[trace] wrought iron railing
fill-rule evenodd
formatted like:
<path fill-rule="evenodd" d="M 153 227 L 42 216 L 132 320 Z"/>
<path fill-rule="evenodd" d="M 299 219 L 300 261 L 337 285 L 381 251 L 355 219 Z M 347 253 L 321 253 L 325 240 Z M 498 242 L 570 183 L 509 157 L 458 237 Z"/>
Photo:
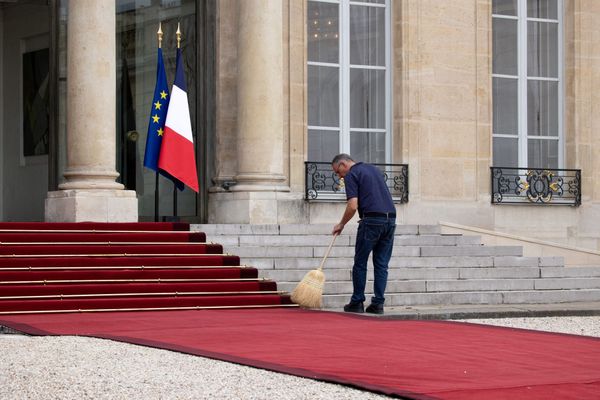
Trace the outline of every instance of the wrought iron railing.
<path fill-rule="evenodd" d="M 306 199 L 310 201 L 346 201 L 343 183 L 333 171 L 331 167 L 331 163 L 325 162 L 317 162 L 307 161 L 305 164 L 305 191 Z M 395 203 L 404 203 L 408 202 L 408 164 L 373 164 L 381 170 L 387 185 L 391 193 Z"/>
<path fill-rule="evenodd" d="M 564 205 L 579 206 L 581 202 L 581 170 L 575 169 L 552 169 L 491 167 L 491 173 L 492 191 L 491 200 L 493 204 L 523 204 L 546 205 Z"/>

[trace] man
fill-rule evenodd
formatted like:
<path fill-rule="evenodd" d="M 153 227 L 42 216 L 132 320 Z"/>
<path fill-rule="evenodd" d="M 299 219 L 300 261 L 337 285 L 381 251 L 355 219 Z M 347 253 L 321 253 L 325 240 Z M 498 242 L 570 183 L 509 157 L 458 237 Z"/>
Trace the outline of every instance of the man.
<path fill-rule="evenodd" d="M 367 307 L 366 312 L 376 314 L 383 314 L 385 298 L 384 294 L 387 282 L 388 266 L 392 251 L 394 238 L 396 212 L 391 195 L 383 177 L 382 171 L 372 165 L 354 161 L 348 154 L 338 154 L 332 161 L 332 169 L 339 177 L 344 179 L 347 202 L 346 208 L 340 222 L 334 226 L 332 234 L 340 234 L 346 224 L 354 215 L 358 209 L 360 219 L 356 238 L 354 262 L 352 271 L 353 287 L 353 293 L 350 302 L 344 306 L 344 312 L 364 313 L 365 290 L 367 275 L 367 263 L 370 253 L 373 252 L 374 275 L 374 295 L 371 300 L 371 304 Z"/>

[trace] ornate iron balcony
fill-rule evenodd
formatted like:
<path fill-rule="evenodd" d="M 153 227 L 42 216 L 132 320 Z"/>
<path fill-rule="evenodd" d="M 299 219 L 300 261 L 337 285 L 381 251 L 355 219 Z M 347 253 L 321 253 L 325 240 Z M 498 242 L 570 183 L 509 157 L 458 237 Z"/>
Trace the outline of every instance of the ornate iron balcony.
<path fill-rule="evenodd" d="M 346 201 L 345 193 L 343 183 L 332 170 L 330 162 L 319 162 L 307 161 L 305 164 L 305 175 L 306 179 L 305 187 L 306 199 L 309 201 Z M 404 203 L 408 202 L 408 164 L 373 164 L 381 170 L 390 192 L 395 203 Z"/>
<path fill-rule="evenodd" d="M 575 169 L 552 169 L 491 167 L 491 173 L 492 191 L 491 200 L 493 204 L 523 204 L 546 205 L 564 205 L 579 206 L 581 202 L 581 170 Z"/>

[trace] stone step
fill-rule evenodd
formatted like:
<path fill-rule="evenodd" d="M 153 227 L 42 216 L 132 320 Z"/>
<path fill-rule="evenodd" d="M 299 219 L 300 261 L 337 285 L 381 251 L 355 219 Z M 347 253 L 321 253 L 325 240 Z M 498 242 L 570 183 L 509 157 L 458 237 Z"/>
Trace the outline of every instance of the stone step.
<path fill-rule="evenodd" d="M 396 256 L 391 259 L 389 264 L 390 268 L 461 268 L 494 267 L 494 261 L 493 257 L 407 257 Z M 242 257 L 242 264 L 249 265 L 261 269 L 313 269 L 321 265 L 322 257 L 262 257 L 252 258 Z M 350 269 L 354 263 L 354 257 L 329 257 L 325 262 L 324 269 L 346 268 Z M 532 257 L 532 261 L 524 266 L 538 267 L 539 261 L 537 257 Z M 506 264 L 498 262 L 499 267 Z M 373 265 L 369 258 L 369 266 Z M 511 268 L 513 266 L 508 263 Z M 514 265 L 520 267 L 522 265 Z"/>
<path fill-rule="evenodd" d="M 495 267 L 491 268 L 459 268 L 459 279 L 498 279 L 521 278 L 540 278 L 540 268 L 534 267 Z"/>
<path fill-rule="evenodd" d="M 426 292 L 426 281 L 422 280 L 413 280 L 401 281 L 393 280 L 388 282 L 386 293 L 405 293 Z M 345 295 L 349 296 L 352 292 L 352 282 L 348 281 L 328 281 L 324 283 L 323 292 L 326 295 Z M 278 290 L 282 290 L 290 292 L 298 285 L 296 283 L 288 282 L 278 282 L 277 286 Z M 372 281 L 368 281 L 367 285 L 370 291 L 373 285 Z"/>
<path fill-rule="evenodd" d="M 245 224 L 192 224 L 189 230 L 196 231 L 201 231 L 207 234 L 207 237 L 215 236 L 222 235 L 276 235 L 280 234 L 285 235 L 324 234 L 331 234 L 333 224 L 286 224 L 282 225 L 270 224 L 259 225 Z M 396 235 L 415 235 L 420 234 L 424 235 L 441 234 L 441 227 L 438 225 L 399 225 L 396 226 Z M 355 234 L 357 228 L 357 224 L 349 224 L 345 228 L 341 236 Z"/>
<path fill-rule="evenodd" d="M 600 289 L 600 279 L 569 279 L 564 282 L 554 279 L 485 279 L 464 281 L 456 280 L 388 280 L 386 291 L 386 296 L 398 293 L 424 293 L 447 292 L 486 292 L 547 290 L 588 289 Z M 324 286 L 323 294 L 344 294 L 348 295 L 352 293 L 352 281 L 327 281 Z M 278 282 L 278 290 L 292 291 L 298 283 L 293 282 Z M 367 290 L 368 294 L 373 286 L 372 280 L 367 280 Z"/>
<path fill-rule="evenodd" d="M 569 289 L 593 289 L 600 288 L 600 277 L 592 278 L 587 277 L 583 278 L 547 278 L 539 279 L 534 281 L 534 288 L 538 290 L 546 290 Z"/>
<path fill-rule="evenodd" d="M 547 258 L 529 257 L 468 257 L 458 256 L 456 257 L 392 257 L 389 264 L 390 269 L 401 268 L 407 269 L 422 268 L 514 268 L 537 268 L 548 264 Z M 314 269 L 320 265 L 322 258 L 310 257 L 260 257 L 254 258 L 242 257 L 240 263 L 262 269 Z M 353 264 L 353 257 L 336 257 L 326 259 L 324 269 L 328 270 L 342 268 L 351 269 Z M 561 262 L 556 261 L 557 268 L 564 269 Z M 546 268 L 550 275 L 555 274 L 554 270 Z M 368 266 L 372 266 L 371 259 Z"/>
<path fill-rule="evenodd" d="M 274 280 L 278 285 L 281 283 L 288 283 L 292 288 L 300 282 L 309 271 L 305 270 L 292 269 L 290 270 L 273 270 L 263 270 L 259 271 L 259 277 Z M 351 282 L 351 271 L 342 269 L 328 270 L 325 273 L 326 280 L 342 281 L 346 280 Z"/>
<path fill-rule="evenodd" d="M 386 294 L 386 306 L 439 305 L 482 304 L 496 305 L 503 304 L 551 304 L 600 301 L 600 289 L 583 289 L 579 290 L 557 290 L 523 291 L 494 291 L 486 292 L 482 291 L 464 292 L 409 293 L 398 293 Z M 341 309 L 349 300 L 350 294 L 343 295 L 323 295 L 323 305 L 325 309 Z M 366 295 L 368 304 L 371 295 Z"/>
<path fill-rule="evenodd" d="M 207 238 L 207 240 L 227 246 L 303 246 L 328 247 L 332 239 L 332 235 L 224 235 L 216 237 Z M 465 236 L 450 234 L 452 235 L 398 235 L 395 239 L 394 246 L 472 246 L 481 245 L 481 236 Z M 344 235 L 337 238 L 334 244 L 335 247 L 354 247 L 356 240 L 355 235 Z"/>
<path fill-rule="evenodd" d="M 518 267 L 512 267 L 510 268 L 409 268 L 390 269 L 388 272 L 388 280 L 448 280 L 452 279 L 456 280 L 487 279 L 536 279 L 540 278 L 540 268 Z M 308 269 L 264 269 L 259 271 L 259 276 L 271 279 L 279 283 L 286 282 L 297 284 L 310 269 L 316 269 L 318 266 Z M 325 268 L 324 273 L 327 281 L 342 281 L 346 280 L 351 283 L 351 269 L 329 269 Z M 373 280 L 373 272 L 371 268 L 367 271 L 367 279 Z"/>
<path fill-rule="evenodd" d="M 424 246 L 420 247 L 420 255 L 423 257 L 441 257 L 464 256 L 523 256 L 523 250 L 521 246 L 482 246 Z"/>
<path fill-rule="evenodd" d="M 482 257 L 489 256 L 522 256 L 522 248 L 517 246 L 394 246 L 392 253 L 392 257 L 458 257 L 463 256 L 474 257 L 478 256 Z M 224 252 L 231 254 L 237 255 L 242 258 L 254 258 L 311 257 L 322 258 L 325 254 L 327 247 L 299 246 L 225 246 Z M 328 258 L 347 257 L 354 257 L 354 247 L 337 247 L 333 246 Z"/>
<path fill-rule="evenodd" d="M 442 234 L 440 225 L 397 225 L 395 243 L 389 269 L 385 305 L 390 307 L 431 306 L 552 304 L 600 301 L 600 267 L 564 267 L 563 257 L 523 257 L 523 248 L 519 246 L 485 246 L 481 244 L 481 237 L 476 235 Z M 191 229 L 206 232 L 207 240 L 222 244 L 225 252 L 240 256 L 242 264 L 258 267 L 260 276 L 277 281 L 279 290 L 292 291 L 308 271 L 318 268 L 331 241 L 332 224 L 250 225 L 205 225 L 192 225 Z M 324 266 L 326 281 L 324 288 L 324 308 L 339 309 L 348 302 L 352 289 L 352 269 L 357 224 L 349 224 L 337 239 Z M 372 290 L 373 268 L 369 259 L 367 291 Z M 367 299 L 373 295 L 367 292 Z"/>
<path fill-rule="evenodd" d="M 318 264 L 324 256 L 327 249 L 326 247 L 298 246 L 228 246 L 223 248 L 226 253 L 238 255 L 241 259 L 272 258 L 315 258 Z M 418 257 L 421 251 L 421 247 L 411 246 L 399 247 L 393 248 L 392 257 Z M 330 252 L 328 261 L 339 257 L 350 258 L 354 256 L 354 247 L 333 247 Z"/>
<path fill-rule="evenodd" d="M 554 266 L 550 267 L 545 267 L 541 269 L 541 277 L 545 278 L 549 278 L 588 277 L 600 277 L 600 266 L 589 266 L 569 267 L 565 267 Z"/>
<path fill-rule="evenodd" d="M 550 268 L 526 267 L 467 267 L 465 268 L 389 268 L 388 273 L 388 280 L 444 280 L 455 279 L 460 282 L 468 282 L 472 280 L 501 279 L 536 279 L 537 285 L 533 288 L 543 290 L 564 288 L 580 288 L 595 287 L 600 276 L 600 267 L 565 267 L 553 269 L 551 274 L 546 273 Z M 318 268 L 318 265 L 312 265 L 307 268 L 292 267 L 283 269 L 264 268 L 259 271 L 260 276 L 271 279 L 277 282 L 289 282 L 297 284 L 309 270 Z M 351 268 L 333 268 L 325 267 L 324 271 L 327 281 L 351 280 Z M 368 279 L 373 279 L 373 269 L 369 268 L 367 274 Z"/>
<path fill-rule="evenodd" d="M 480 257 L 476 256 L 472 257 L 462 256 L 442 258 L 444 257 L 399 257 L 395 256 L 390 259 L 389 265 L 390 269 L 401 268 L 405 269 L 422 268 L 508 268 L 516 267 L 521 268 L 536 268 L 545 263 L 542 258 L 534 257 Z M 313 269 L 319 266 L 322 261 L 322 257 L 242 257 L 240 263 L 262 269 Z M 353 257 L 330 257 L 325 262 L 324 270 L 342 268 L 351 269 L 353 264 Z M 373 266 L 371 260 L 369 260 L 369 267 Z"/>
<path fill-rule="evenodd" d="M 280 234 L 305 234 L 307 233 L 330 234 L 334 224 L 312 224 L 308 225 L 298 224 L 280 225 Z M 438 225 L 409 225 L 397 224 L 395 233 L 396 235 L 441 234 L 441 227 Z M 341 235 L 348 234 L 355 234 L 358 226 L 358 224 L 349 224 L 344 229 Z"/>

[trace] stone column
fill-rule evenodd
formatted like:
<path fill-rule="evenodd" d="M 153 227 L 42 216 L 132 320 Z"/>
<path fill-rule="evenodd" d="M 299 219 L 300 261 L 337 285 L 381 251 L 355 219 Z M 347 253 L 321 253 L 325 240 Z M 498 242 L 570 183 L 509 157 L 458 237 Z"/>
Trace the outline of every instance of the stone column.
<path fill-rule="evenodd" d="M 238 116 L 237 120 L 238 132 L 237 152 L 238 160 L 238 173 L 235 179 L 237 183 L 231 190 L 236 191 L 289 191 L 283 172 L 283 65 L 282 33 L 283 2 L 268 0 L 245 0 L 239 2 L 238 62 Z"/>
<path fill-rule="evenodd" d="M 69 6 L 67 48 L 67 167 L 64 174 L 66 181 L 59 186 L 59 191 L 49 192 L 46 201 L 46 221 L 137 221 L 137 199 L 134 191 L 125 191 L 123 185 L 114 181 L 118 176 L 115 166 L 116 152 L 116 83 L 115 0 L 71 0 Z"/>
<path fill-rule="evenodd" d="M 284 173 L 283 154 L 284 141 L 283 54 L 283 2 L 278 0 L 244 0 L 226 4 L 235 7 L 238 14 L 237 37 L 237 110 L 235 121 L 237 128 L 235 146 L 229 150 L 236 156 L 237 169 L 230 185 L 220 188 L 213 188 L 209 201 L 209 222 L 228 223 L 272 224 L 281 222 L 281 199 L 284 192 L 290 192 Z"/>

